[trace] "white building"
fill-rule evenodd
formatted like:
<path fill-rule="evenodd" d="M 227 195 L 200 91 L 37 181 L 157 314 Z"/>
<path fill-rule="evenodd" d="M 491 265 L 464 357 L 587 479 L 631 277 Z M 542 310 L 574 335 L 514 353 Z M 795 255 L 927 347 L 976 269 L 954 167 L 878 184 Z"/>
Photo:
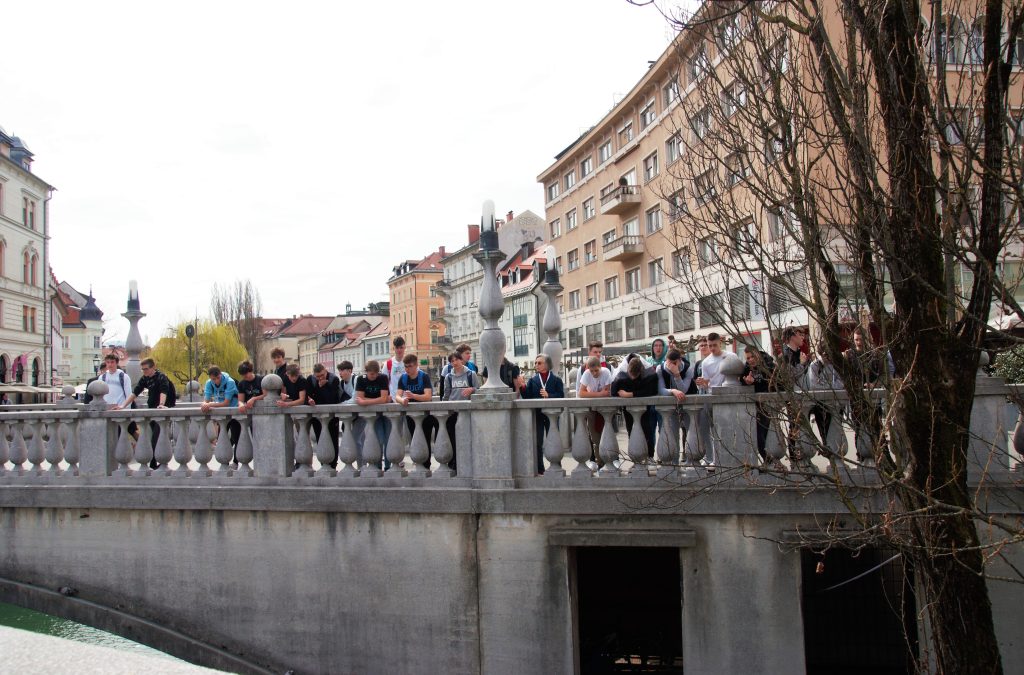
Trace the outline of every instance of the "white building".
<path fill-rule="evenodd" d="M 85 295 L 76 290 L 68 282 L 59 282 L 57 289 L 68 309 L 62 318 L 63 343 L 62 360 L 58 367 L 65 384 L 79 385 L 88 381 L 95 373 L 102 359 L 103 313 L 96 305 L 91 295 Z"/>
<path fill-rule="evenodd" d="M 449 347 L 466 342 L 477 353 L 479 346 L 479 336 L 483 329 L 483 322 L 477 309 L 483 281 L 483 269 L 472 256 L 479 250 L 479 225 L 468 225 L 469 243 L 441 260 L 444 273 L 443 280 L 436 285 L 436 292 L 445 297 L 445 309 L 439 318 L 446 322 Z M 529 243 L 533 245 L 545 239 L 546 223 L 528 209 L 516 217 L 510 211 L 505 221 L 496 221 L 500 250 L 506 254 L 506 260 L 520 250 L 523 244 Z"/>
<path fill-rule="evenodd" d="M 53 365 L 49 342 L 52 330 L 48 298 L 48 250 L 49 228 L 47 203 L 55 189 L 33 173 L 31 168 L 33 155 L 18 137 L 9 135 L 0 127 L 0 382 L 17 382 L 38 386 L 50 385 Z"/>
<path fill-rule="evenodd" d="M 498 324 L 506 337 L 506 359 L 525 369 L 532 369 L 533 357 L 539 352 L 547 337 L 542 331 L 543 316 L 547 306 L 547 296 L 539 289 L 549 265 L 554 258 L 554 248 L 549 246 L 526 243 L 498 271 L 504 303 L 504 311 Z"/>

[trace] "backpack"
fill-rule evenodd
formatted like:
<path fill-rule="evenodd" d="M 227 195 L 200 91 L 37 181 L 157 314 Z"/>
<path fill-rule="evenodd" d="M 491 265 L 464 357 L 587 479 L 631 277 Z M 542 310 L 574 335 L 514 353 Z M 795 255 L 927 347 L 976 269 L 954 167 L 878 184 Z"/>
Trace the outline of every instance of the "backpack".
<path fill-rule="evenodd" d="M 131 393 L 126 390 L 124 383 L 125 377 L 124 371 L 118 371 L 118 377 L 119 385 L 126 397 Z M 131 409 L 136 409 L 137 407 L 136 402 L 133 400 L 130 406 Z M 105 383 L 106 381 L 105 376 L 102 376 L 98 379 L 102 379 Z"/>
<path fill-rule="evenodd" d="M 411 383 L 407 373 L 403 373 L 399 380 L 399 388 L 407 392 L 411 391 L 409 387 Z M 416 383 L 418 386 L 426 375 L 423 371 L 419 371 L 416 379 Z M 412 392 L 416 394 L 421 392 Z"/>

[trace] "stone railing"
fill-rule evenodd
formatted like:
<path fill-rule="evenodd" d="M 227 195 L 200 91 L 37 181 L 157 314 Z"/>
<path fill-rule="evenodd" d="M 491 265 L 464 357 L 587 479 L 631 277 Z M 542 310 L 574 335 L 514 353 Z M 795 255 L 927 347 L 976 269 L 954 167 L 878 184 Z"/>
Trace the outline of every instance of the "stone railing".
<path fill-rule="evenodd" d="M 267 397 L 248 412 L 233 408 L 202 409 L 192 406 L 169 409 L 106 410 L 101 397 L 89 405 L 63 401 L 44 409 L 0 411 L 0 484 L 41 483 L 65 485 L 74 481 L 146 484 L 207 481 L 212 484 L 269 483 L 351 486 L 556 487 L 562 485 L 649 485 L 657 482 L 742 474 L 753 480 L 771 481 L 784 474 L 811 475 L 839 466 L 868 472 L 873 466 L 872 439 L 849 422 L 845 393 L 816 392 L 789 398 L 780 394 L 751 394 L 748 387 L 720 387 L 712 395 L 692 396 L 680 403 L 672 397 L 520 400 L 509 394 L 478 394 L 470 401 L 369 406 L 343 405 L 278 407 L 280 381 L 267 381 Z M 1017 389 L 989 377 L 979 381 L 974 408 L 968 470 L 973 480 L 1017 480 L 1024 431 L 1018 427 Z M 822 440 L 808 417 L 816 406 L 833 412 L 833 423 Z M 765 461 L 759 456 L 756 440 L 758 408 L 770 420 Z M 799 413 L 799 423 L 790 435 L 791 420 Z M 618 420 L 633 420 L 629 433 Z"/>

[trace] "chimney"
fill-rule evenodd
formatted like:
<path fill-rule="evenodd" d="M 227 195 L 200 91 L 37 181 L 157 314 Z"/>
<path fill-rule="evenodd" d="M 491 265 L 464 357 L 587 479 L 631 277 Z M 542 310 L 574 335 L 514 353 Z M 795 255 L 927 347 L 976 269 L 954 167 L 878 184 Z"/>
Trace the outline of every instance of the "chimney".
<path fill-rule="evenodd" d="M 479 240 L 480 232 L 480 228 L 479 224 L 468 224 L 468 243 L 471 244 L 475 243 Z"/>
<path fill-rule="evenodd" d="M 514 219 L 514 214 L 512 210 L 511 210 L 507 212 L 506 218 L 506 222 L 510 222 Z"/>
<path fill-rule="evenodd" d="M 438 251 L 441 258 L 445 257 L 445 248 L 444 246 L 440 246 Z"/>

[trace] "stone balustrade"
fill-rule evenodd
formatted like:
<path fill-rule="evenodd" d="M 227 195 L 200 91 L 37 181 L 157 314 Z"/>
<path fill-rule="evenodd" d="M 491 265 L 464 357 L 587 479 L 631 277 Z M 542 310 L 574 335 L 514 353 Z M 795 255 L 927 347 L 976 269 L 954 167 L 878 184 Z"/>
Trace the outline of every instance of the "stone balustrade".
<path fill-rule="evenodd" d="M 741 387 L 720 387 L 712 395 L 692 396 L 680 403 L 673 398 L 520 400 L 509 394 L 480 394 L 471 401 L 369 406 L 344 405 L 277 407 L 276 391 L 249 413 L 223 407 L 206 412 L 190 405 L 170 409 L 106 411 L 102 402 L 87 405 L 68 401 L 0 412 L 0 484 L 118 481 L 148 484 L 190 482 L 356 486 L 491 487 L 628 486 L 742 475 L 761 484 L 843 470 L 845 479 L 863 480 L 873 467 L 871 438 L 851 426 L 844 392 L 817 392 L 789 398 L 781 394 L 753 394 Z M 1018 423 L 1019 388 L 988 377 L 980 381 L 974 407 L 969 466 L 972 481 L 1017 479 L 1024 432 Z M 757 454 L 755 410 L 759 404 L 771 419 L 766 464 Z M 820 439 L 808 414 L 817 405 L 832 410 L 834 419 L 826 439 Z M 548 422 L 543 441 L 544 473 L 537 472 L 536 429 L 541 419 Z M 642 421 L 646 414 L 656 419 L 654 448 L 649 451 Z M 799 431 L 790 434 L 790 419 L 799 411 Z M 635 421 L 629 434 L 619 420 L 629 415 Z M 598 417 L 604 421 L 600 434 L 590 434 Z"/>

